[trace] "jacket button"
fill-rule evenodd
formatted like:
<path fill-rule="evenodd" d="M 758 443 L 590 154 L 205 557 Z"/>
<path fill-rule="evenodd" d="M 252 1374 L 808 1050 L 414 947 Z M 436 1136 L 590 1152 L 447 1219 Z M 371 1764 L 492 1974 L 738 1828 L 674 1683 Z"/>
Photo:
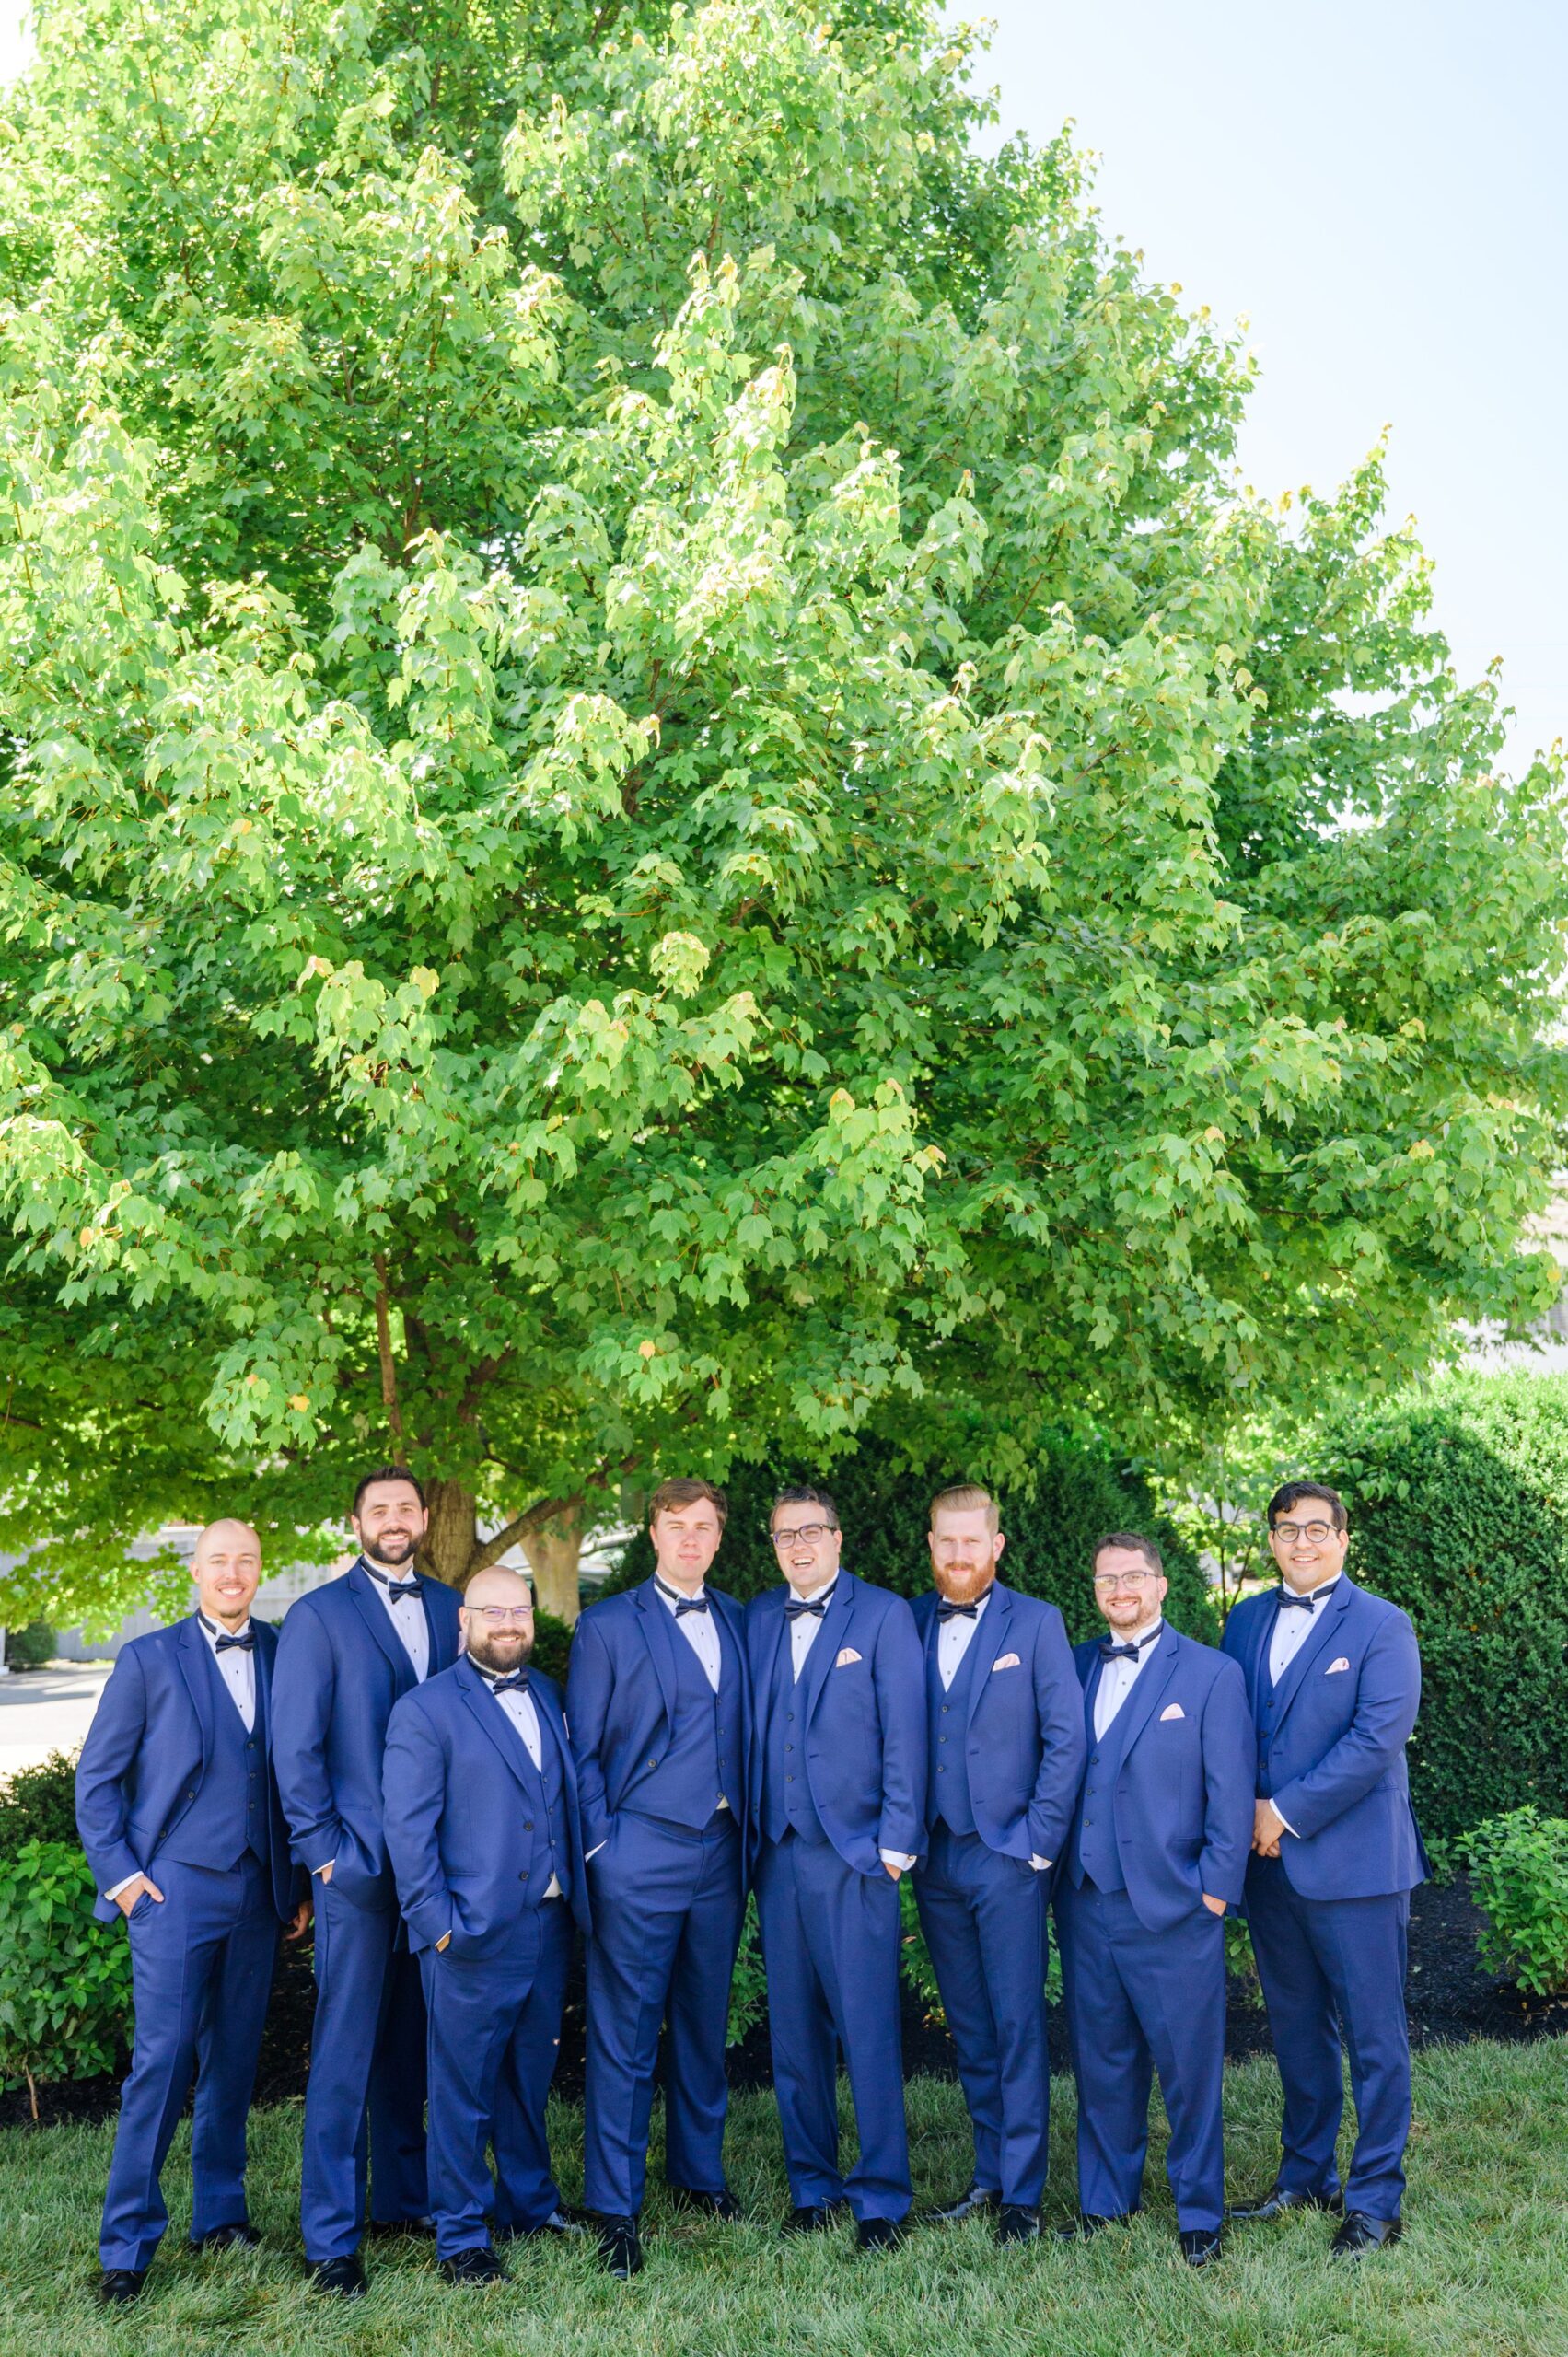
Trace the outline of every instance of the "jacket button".
<path fill-rule="evenodd" d="M 945 1772 L 945 1763 L 937 1763 L 936 1772 L 940 1773 Z"/>
<path fill-rule="evenodd" d="M 524 1820 L 524 1829 L 528 1830 L 533 1830 L 534 1820 Z"/>
<path fill-rule="evenodd" d="M 655 1769 L 657 1764 L 656 1758 L 650 1758 L 647 1762 L 647 1767 L 651 1770 Z"/>
<path fill-rule="evenodd" d="M 528 1871 L 524 1871 L 519 1873 L 518 1878 L 520 1882 L 526 1883 L 528 1878 Z"/>
<path fill-rule="evenodd" d="M 942 1713 L 947 1714 L 951 1707 L 945 1702 L 941 1707 Z"/>
<path fill-rule="evenodd" d="M 786 1774 L 786 1782 L 793 1782 L 795 1780 L 793 1773 Z"/>

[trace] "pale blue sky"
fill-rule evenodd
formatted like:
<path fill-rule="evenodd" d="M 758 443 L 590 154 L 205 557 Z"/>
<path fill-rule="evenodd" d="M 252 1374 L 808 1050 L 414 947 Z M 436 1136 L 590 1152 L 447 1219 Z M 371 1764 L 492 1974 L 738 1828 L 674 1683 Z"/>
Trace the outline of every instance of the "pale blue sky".
<path fill-rule="evenodd" d="M 1437 564 L 1436 610 L 1467 674 L 1502 653 L 1520 755 L 1568 728 L 1568 0 L 993 0 L 952 15 L 993 17 L 997 29 L 985 78 L 1000 86 L 1004 124 L 1048 139 L 1070 114 L 1079 141 L 1100 156 L 1097 194 L 1108 226 L 1144 250 L 1150 269 L 1228 320 L 1245 317 L 1264 372 L 1242 447 L 1247 473 L 1261 491 L 1332 483 L 1391 423 L 1391 491 L 1397 512 L 1413 511 Z M 21 64 L 23 0 L 0 0 L 0 76 Z"/>

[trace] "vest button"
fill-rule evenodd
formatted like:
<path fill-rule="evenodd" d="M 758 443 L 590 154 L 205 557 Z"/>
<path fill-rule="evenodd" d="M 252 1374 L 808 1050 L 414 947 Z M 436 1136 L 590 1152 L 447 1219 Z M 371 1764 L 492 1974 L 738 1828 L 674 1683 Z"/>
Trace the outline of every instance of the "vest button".
<path fill-rule="evenodd" d="M 942 1714 L 947 1714 L 951 1707 L 945 1702 L 941 1707 Z"/>
<path fill-rule="evenodd" d="M 528 1871 L 524 1871 L 519 1873 L 518 1878 L 520 1882 L 526 1883 L 528 1878 Z"/>
<path fill-rule="evenodd" d="M 792 1782 L 796 1780 L 792 1772 L 786 1775 L 786 1782 Z"/>
<path fill-rule="evenodd" d="M 938 1763 L 936 1772 L 940 1773 L 945 1772 L 945 1763 Z"/>
<path fill-rule="evenodd" d="M 940 1736 L 938 1739 L 940 1744 L 945 1744 L 948 1738 L 945 1734 Z"/>
<path fill-rule="evenodd" d="M 647 1765 L 650 1770 L 656 1768 L 657 1762 L 656 1758 L 649 1758 Z"/>
<path fill-rule="evenodd" d="M 534 1820 L 524 1820 L 524 1829 L 528 1830 L 533 1830 Z"/>

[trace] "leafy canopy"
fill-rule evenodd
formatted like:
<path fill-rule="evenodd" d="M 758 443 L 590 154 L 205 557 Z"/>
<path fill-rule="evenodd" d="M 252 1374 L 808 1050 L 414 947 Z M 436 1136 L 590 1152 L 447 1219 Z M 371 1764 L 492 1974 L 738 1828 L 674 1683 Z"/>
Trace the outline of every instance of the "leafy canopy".
<path fill-rule="evenodd" d="M 1548 1256 L 1519 1249 L 1561 1133 L 1563 1059 L 1539 1040 L 1564 911 L 1557 772 L 1500 778 L 1497 689 L 1456 682 L 1411 531 L 1384 528 L 1376 456 L 1339 495 L 1270 508 L 1234 476 L 1247 360 L 1102 234 L 1068 148 L 976 157 L 970 41 L 922 0 L 374 6 L 356 0 L 45 0 L 39 65 L 14 97 L 1 150 L 1 1186 L 9 1235 L 0 1546 L 48 1543 L 10 1593 L 109 1609 L 131 1591 L 118 1540 L 217 1503 L 296 1528 L 341 1513 L 350 1470 L 396 1443 L 441 1484 L 443 1569 L 479 1560 L 473 1513 L 505 1524 L 646 1466 L 832 1455 L 872 1431 L 920 1458 L 949 1452 L 1014 1480 L 1048 1423 L 1150 1434 L 1423 1364 L 1455 1315 L 1527 1320 L 1556 1284 Z"/>

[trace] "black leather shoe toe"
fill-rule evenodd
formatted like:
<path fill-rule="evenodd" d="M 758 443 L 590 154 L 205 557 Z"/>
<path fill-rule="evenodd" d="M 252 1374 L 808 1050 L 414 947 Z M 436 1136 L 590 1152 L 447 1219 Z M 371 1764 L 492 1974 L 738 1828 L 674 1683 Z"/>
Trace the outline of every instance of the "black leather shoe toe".
<path fill-rule="evenodd" d="M 725 2222 L 738 2222 L 745 2216 L 741 2206 L 728 2189 L 708 2190 L 672 2186 L 669 2190 L 678 2207 L 697 2211 Z"/>
<path fill-rule="evenodd" d="M 923 2223 L 936 2224 L 962 2223 L 972 2216 L 995 2213 L 1000 2206 L 999 2194 L 971 2185 L 967 2191 L 950 2202 L 923 2213 Z"/>
<path fill-rule="evenodd" d="M 1040 2239 L 1040 2222 L 1038 2209 L 1021 2205 L 1001 2205 L 997 2215 L 996 2240 L 999 2245 L 1031 2243 Z"/>
<path fill-rule="evenodd" d="M 1329 2195 L 1283 2189 L 1277 2184 L 1264 2196 L 1229 2207 L 1225 2214 L 1228 2223 L 1241 2224 L 1268 2222 L 1280 2216 L 1300 2212 L 1340 2212 L 1343 2206 L 1339 2193 Z"/>
<path fill-rule="evenodd" d="M 847 2204 L 841 2203 L 808 2205 L 794 2208 L 784 2223 L 783 2231 L 796 2235 L 830 2231 L 843 2213 Z"/>
<path fill-rule="evenodd" d="M 192 2238 L 192 2247 L 201 2250 L 212 2250 L 231 2247 L 253 2248 L 260 2246 L 261 2238 L 258 2231 L 248 2223 L 243 2222 L 217 2226 L 198 2238 Z"/>
<path fill-rule="evenodd" d="M 458 2287 L 488 2285 L 506 2280 L 505 2270 L 493 2249 L 486 2246 L 465 2248 L 440 2262 L 440 2272 L 448 2285 Z"/>
<path fill-rule="evenodd" d="M 626 2281 L 643 2269 L 645 2258 L 636 2220 L 630 2216 L 604 2217 L 599 2221 L 598 2247 L 599 2261 L 605 2271 L 618 2280 Z"/>
<path fill-rule="evenodd" d="M 1189 2267 L 1199 2270 L 1211 2266 L 1220 2257 L 1222 2246 L 1221 2235 L 1218 2229 L 1181 2230 L 1179 2236 L 1182 2258 Z"/>
<path fill-rule="evenodd" d="M 508 2225 L 494 2229 L 494 2239 L 508 2241 L 563 2239 L 586 2234 L 591 2222 L 581 2212 L 563 2204 L 543 2220 L 532 2226 Z"/>
<path fill-rule="evenodd" d="M 104 2304 L 113 2305 L 129 2305 L 140 2296 L 145 2283 L 146 2270 L 110 2269 L 103 2271 L 98 2288 L 99 2297 Z"/>
<path fill-rule="evenodd" d="M 367 2287 L 364 2267 L 356 2253 L 321 2262 L 313 2269 L 309 2288 L 312 2293 L 319 2295 L 353 2299 L 366 2297 Z"/>
<path fill-rule="evenodd" d="M 870 2218 L 858 2221 L 856 2232 L 857 2247 L 863 2253 L 889 2253 L 899 2247 L 906 2238 L 905 2229 L 901 2222 L 882 2218 Z"/>
<path fill-rule="evenodd" d="M 1341 2258 L 1356 2258 L 1372 2250 L 1391 2246 L 1401 2239 L 1403 2231 L 1401 2219 L 1380 2220 L 1353 2210 L 1345 2215 L 1344 2221 L 1330 2244 L 1330 2256 Z"/>

